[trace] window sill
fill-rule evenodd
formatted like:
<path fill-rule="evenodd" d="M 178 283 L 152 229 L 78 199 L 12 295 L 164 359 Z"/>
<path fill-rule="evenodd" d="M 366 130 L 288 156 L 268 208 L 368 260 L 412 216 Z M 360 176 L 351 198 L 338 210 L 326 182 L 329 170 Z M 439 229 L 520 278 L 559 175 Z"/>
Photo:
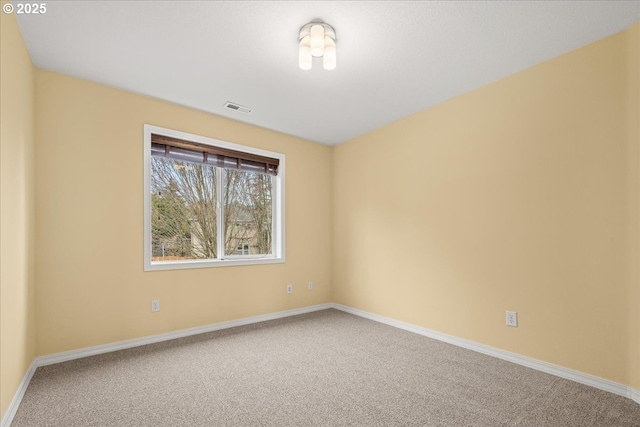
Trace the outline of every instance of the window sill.
<path fill-rule="evenodd" d="M 265 257 L 263 258 L 229 258 L 221 260 L 193 260 L 162 262 L 145 262 L 144 271 L 153 271 L 170 270 L 189 269 L 204 268 L 221 267 L 244 266 L 270 264 L 284 263 L 285 259 L 282 257 Z"/>

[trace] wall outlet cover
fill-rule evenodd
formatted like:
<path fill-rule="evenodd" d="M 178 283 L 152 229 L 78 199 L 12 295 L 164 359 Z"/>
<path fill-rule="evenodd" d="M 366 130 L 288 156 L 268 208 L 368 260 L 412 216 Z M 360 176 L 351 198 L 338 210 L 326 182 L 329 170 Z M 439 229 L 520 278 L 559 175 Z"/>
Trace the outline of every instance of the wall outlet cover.
<path fill-rule="evenodd" d="M 513 311 L 506 311 L 506 324 L 507 326 L 516 327 L 518 326 L 517 316 L 517 312 Z"/>

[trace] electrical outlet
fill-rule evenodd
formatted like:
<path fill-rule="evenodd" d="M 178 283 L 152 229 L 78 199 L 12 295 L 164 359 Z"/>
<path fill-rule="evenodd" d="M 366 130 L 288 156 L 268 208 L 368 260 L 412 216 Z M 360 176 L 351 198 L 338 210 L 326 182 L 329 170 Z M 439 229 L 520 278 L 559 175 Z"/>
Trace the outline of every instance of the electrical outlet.
<path fill-rule="evenodd" d="M 290 284 L 289 283 L 286 287 L 286 292 L 289 294 L 291 294 L 293 291 L 292 285 Z"/>
<path fill-rule="evenodd" d="M 517 317 L 517 312 L 513 311 L 506 311 L 506 324 L 507 326 L 516 327 L 518 326 Z"/>
<path fill-rule="evenodd" d="M 151 310 L 152 312 L 156 312 L 160 311 L 160 301 L 157 299 L 151 301 Z"/>
<path fill-rule="evenodd" d="M 308 283 L 308 290 L 311 291 L 313 290 L 314 286 L 313 282 L 311 281 L 309 282 Z"/>

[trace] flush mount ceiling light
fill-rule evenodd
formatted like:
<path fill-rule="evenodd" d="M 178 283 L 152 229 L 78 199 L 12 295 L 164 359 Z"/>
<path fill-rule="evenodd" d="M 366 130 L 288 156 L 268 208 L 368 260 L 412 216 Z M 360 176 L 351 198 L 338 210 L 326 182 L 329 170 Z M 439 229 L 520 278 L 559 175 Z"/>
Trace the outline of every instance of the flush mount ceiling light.
<path fill-rule="evenodd" d="M 336 38 L 335 31 L 330 25 L 322 22 L 311 22 L 302 27 L 299 34 L 299 65 L 301 69 L 306 70 L 312 69 L 313 57 L 323 57 L 323 68 L 326 70 L 332 70 L 336 68 L 336 46 L 335 42 Z"/>

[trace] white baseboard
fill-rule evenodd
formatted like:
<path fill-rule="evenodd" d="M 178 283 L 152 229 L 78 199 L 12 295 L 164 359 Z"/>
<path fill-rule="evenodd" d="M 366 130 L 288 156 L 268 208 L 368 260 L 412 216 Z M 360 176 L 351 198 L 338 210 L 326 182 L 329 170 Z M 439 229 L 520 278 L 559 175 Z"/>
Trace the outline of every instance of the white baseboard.
<path fill-rule="evenodd" d="M 323 304 L 244 318 L 171 332 L 85 348 L 43 356 L 36 357 L 30 366 L 13 398 L 11 403 L 1 422 L 0 427 L 9 427 L 14 417 L 35 370 L 39 367 L 110 352 L 181 338 L 204 333 L 288 317 L 332 308 L 332 303 Z"/>
<path fill-rule="evenodd" d="M 602 390 L 626 397 L 640 404 L 640 392 L 628 386 L 591 375 L 510 352 L 425 328 L 339 304 L 333 303 L 332 307 L 336 309 L 394 327 L 412 332 L 467 349 L 498 358 L 559 377 L 567 379 Z"/>
<path fill-rule="evenodd" d="M 331 303 L 318 305 L 255 316 L 217 323 L 191 328 L 160 334 L 101 345 L 43 356 L 37 357 L 35 360 L 36 367 L 43 366 L 86 357 L 135 347 L 176 339 L 209 332 L 241 326 L 298 315 L 331 308 Z"/>
<path fill-rule="evenodd" d="M 34 360 L 29 367 L 22 380 L 6 412 L 0 423 L 0 427 L 9 427 L 16 413 L 24 395 L 32 377 L 37 367 Z"/>

